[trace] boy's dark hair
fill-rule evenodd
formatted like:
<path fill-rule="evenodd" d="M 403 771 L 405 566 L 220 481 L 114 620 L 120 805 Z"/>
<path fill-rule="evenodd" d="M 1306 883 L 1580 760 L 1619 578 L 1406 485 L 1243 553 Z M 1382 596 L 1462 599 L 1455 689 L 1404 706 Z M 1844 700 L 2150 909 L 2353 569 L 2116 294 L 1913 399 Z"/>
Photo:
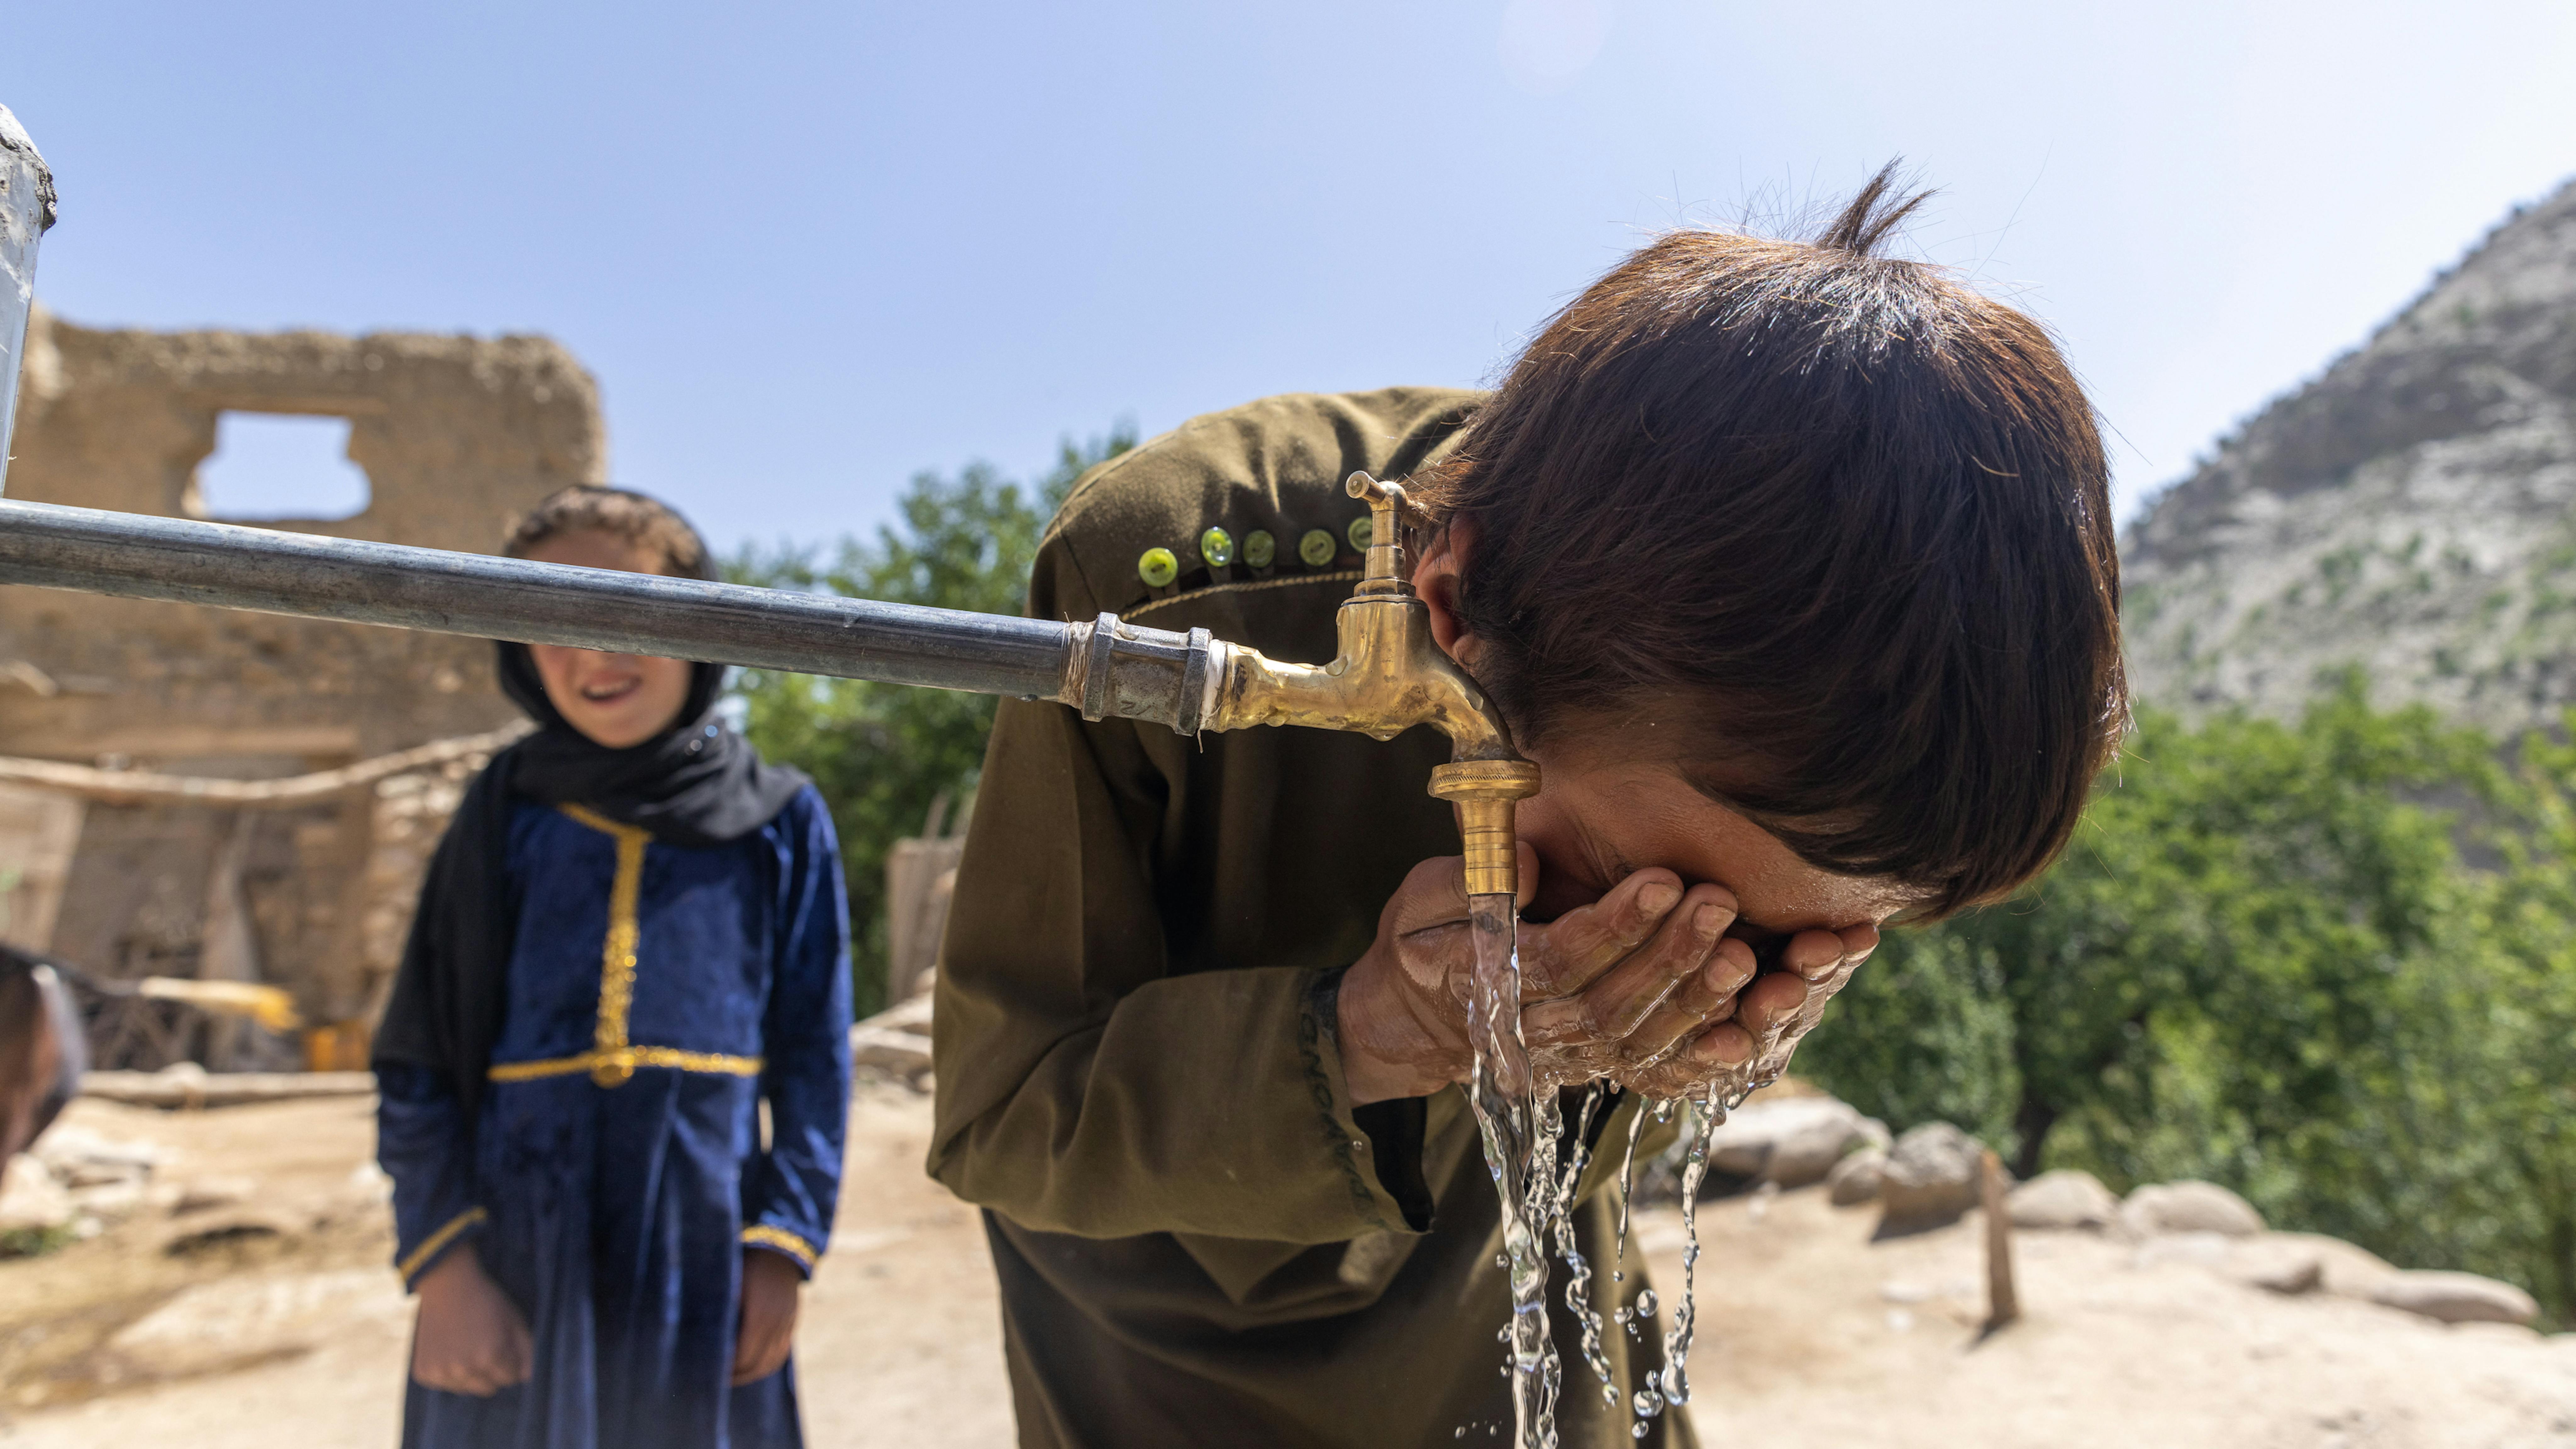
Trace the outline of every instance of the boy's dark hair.
<path fill-rule="evenodd" d="M 1413 488 L 1433 517 L 1472 525 L 1457 605 L 1463 624 L 1487 643 L 1475 669 L 1528 745 L 1578 720 L 1652 718 L 1665 727 L 1630 739 L 1676 758 L 1695 788 L 1757 821 L 1814 866 L 1846 874 L 1889 877 L 1920 893 L 1919 919 L 1997 898 L 2041 872 L 2070 838 L 2092 781 L 2115 751 L 2128 719 L 2117 622 L 2118 569 L 2104 449 L 2081 387 L 2040 324 L 1927 265 L 1872 254 L 1924 197 L 1899 198 L 1891 165 L 1810 244 L 1689 230 L 1653 241 L 1546 323 L 1472 424 L 1459 453 Z"/>
<path fill-rule="evenodd" d="M 505 542 L 504 555 L 520 559 L 549 539 L 573 532 L 597 532 L 615 536 L 636 547 L 660 553 L 663 574 L 710 581 L 717 576 L 706 542 L 678 512 L 648 495 L 599 485 L 570 485 L 549 495 L 518 522 Z"/>

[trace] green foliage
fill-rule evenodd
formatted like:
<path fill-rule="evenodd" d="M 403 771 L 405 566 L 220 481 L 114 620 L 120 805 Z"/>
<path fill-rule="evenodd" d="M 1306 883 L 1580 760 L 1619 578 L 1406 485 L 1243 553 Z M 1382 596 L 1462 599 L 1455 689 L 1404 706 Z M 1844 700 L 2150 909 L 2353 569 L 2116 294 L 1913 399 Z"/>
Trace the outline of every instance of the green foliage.
<path fill-rule="evenodd" d="M 68 1246 L 79 1238 L 76 1230 L 69 1224 L 50 1226 L 34 1226 L 0 1230 L 0 1259 L 42 1256 Z"/>
<path fill-rule="evenodd" d="M 2469 1212 L 2482 1229 L 2465 1254 L 2471 1261 L 2517 1265 L 2526 1271 L 2508 1274 L 2541 1297 L 2561 1324 L 2576 1322 L 2576 747 L 2537 737 L 2525 742 L 2514 784 L 2519 828 L 2496 840 L 2503 862 L 2480 917 L 2481 969 L 2446 979 L 2441 1019 L 2448 1027 L 2448 1059 L 2462 1064 L 2453 1086 L 2468 1140 L 2491 1148 L 2500 1169 L 2480 1178 Z"/>
<path fill-rule="evenodd" d="M 2048 1166 L 2086 1167 L 2120 1190 L 2147 1181 L 2202 1177 L 2240 1190 L 2277 1225 L 2343 1235 L 2408 1266 L 2467 1268 L 2523 1283 L 2564 1323 L 2576 1315 L 2576 988 L 2576 748 L 2529 740 L 2509 767 L 2477 732 L 2445 727 L 2424 709 L 2374 713 L 2350 680 L 2295 724 L 2224 715 L 2195 728 L 2151 714 L 2059 867 L 2009 901 L 1930 928 L 1894 932 L 1802 1053 L 1800 1070 L 1898 1126 L 1948 1119 L 2000 1145 L 2024 1175 Z"/>
<path fill-rule="evenodd" d="M 896 840 L 921 833 L 939 799 L 962 812 L 980 767 L 996 701 L 987 696 L 766 671 L 745 671 L 735 689 L 746 705 L 745 732 L 768 758 L 806 770 L 831 808 L 843 851 L 851 906 L 856 1004 L 862 1016 L 882 1007 L 886 977 L 885 860 Z M 989 464 L 969 464 L 952 479 L 928 472 L 916 475 L 899 501 L 900 525 L 880 527 L 873 541 L 845 535 L 828 560 L 814 547 L 747 548 L 724 564 L 728 581 L 986 613 L 1019 614 L 1045 523 L 1084 470 L 1135 446 L 1134 429 L 1122 425 L 1107 438 L 1063 445 L 1056 468 L 1031 490 L 1004 479 Z"/>

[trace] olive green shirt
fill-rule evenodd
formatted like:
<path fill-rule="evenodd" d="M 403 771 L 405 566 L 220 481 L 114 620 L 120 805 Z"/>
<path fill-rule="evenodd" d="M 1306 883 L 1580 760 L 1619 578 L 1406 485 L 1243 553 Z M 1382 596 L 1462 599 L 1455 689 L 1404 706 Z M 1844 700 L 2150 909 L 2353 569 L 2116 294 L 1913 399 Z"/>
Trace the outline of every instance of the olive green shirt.
<path fill-rule="evenodd" d="M 1460 851 L 1451 809 L 1425 793 L 1448 742 L 1425 728 L 1383 744 L 1355 734 L 1269 728 L 1190 739 L 1126 719 L 1091 723 L 1054 703 L 1004 701 L 995 724 L 940 967 L 935 1029 L 937 1120 L 929 1171 L 987 1214 L 1023 1445 L 1112 1449 L 1213 1445 L 1393 1446 L 1512 1434 L 1499 1333 L 1508 1315 L 1495 1194 L 1462 1093 L 1352 1109 L 1334 1037 L 1331 990 L 1372 941 L 1381 909 L 1416 863 Z M 1069 497 L 1040 551 L 1029 596 L 1032 615 L 1080 621 L 1105 610 L 1169 631 L 1201 627 L 1279 659 L 1320 663 L 1335 654 L 1334 612 L 1359 580 L 1366 508 L 1341 489 L 1354 469 L 1398 480 L 1444 457 L 1483 395 L 1453 390 L 1393 389 L 1366 394 L 1281 396 L 1197 419 L 1092 472 Z M 1566 1446 L 1687 1445 L 1689 1432 L 1667 1414 L 1639 1441 L 1583 1363 L 1570 1316 L 1554 1313 L 1566 1367 L 1561 1423 Z M 1604 1317 L 1646 1286 L 1639 1255 L 1610 1283 L 1615 1163 L 1632 1103 L 1605 1125 L 1577 1223 Z M 1613 1324 L 1605 1334 L 1623 1400 L 1660 1356 Z"/>

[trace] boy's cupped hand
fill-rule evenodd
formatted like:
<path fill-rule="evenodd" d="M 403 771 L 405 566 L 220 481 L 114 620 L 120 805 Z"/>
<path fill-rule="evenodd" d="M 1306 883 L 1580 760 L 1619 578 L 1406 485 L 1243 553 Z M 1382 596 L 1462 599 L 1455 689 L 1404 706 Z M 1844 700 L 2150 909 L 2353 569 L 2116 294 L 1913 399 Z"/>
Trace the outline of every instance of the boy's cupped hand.
<path fill-rule="evenodd" d="M 428 1388 L 484 1398 L 528 1379 L 532 1368 L 532 1340 L 524 1316 L 482 1269 L 471 1243 L 454 1247 L 416 1282 L 420 1300 L 411 1367 L 412 1378 Z"/>
<path fill-rule="evenodd" d="M 1776 942 L 1776 958 L 1765 964 L 1737 926 L 1737 900 L 1722 885 L 1685 883 L 1667 869 L 1637 870 L 1595 902 L 1519 931 L 1524 1036 L 1540 1081 L 1565 1085 L 1601 1078 L 1651 1097 L 1694 1096 L 1776 1074 L 1877 939 L 1873 925 L 1803 931 Z M 1338 1035 L 1347 1081 L 1356 1103 L 1427 1094 L 1468 1078 L 1467 1003 L 1471 1000 L 1472 966 L 1462 862 L 1446 857 L 1418 865 L 1381 914 L 1377 939 L 1343 979 L 1338 1002 Z M 1534 887 L 1539 862 L 1524 843 L 1520 871 L 1523 904 Z"/>

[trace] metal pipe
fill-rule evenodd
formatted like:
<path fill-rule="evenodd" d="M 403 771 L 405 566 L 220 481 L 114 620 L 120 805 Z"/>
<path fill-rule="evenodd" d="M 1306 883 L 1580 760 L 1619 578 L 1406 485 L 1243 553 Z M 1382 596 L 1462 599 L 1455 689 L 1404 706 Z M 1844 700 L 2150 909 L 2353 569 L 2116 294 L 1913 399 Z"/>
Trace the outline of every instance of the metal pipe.
<path fill-rule="evenodd" d="M 0 500 L 0 582 L 1021 697 L 1058 700 L 1086 712 L 1158 721 L 1188 734 L 1201 728 L 1227 649 L 1199 629 L 1185 635 L 1102 620 L 1073 624 L 765 589 L 135 514 Z"/>
<path fill-rule="evenodd" d="M 54 223 L 56 199 L 51 176 L 32 141 L 5 106 L 0 106 L 0 486 L 4 486 L 23 358 L 24 339 L 33 302 L 33 277 L 40 236 Z"/>

